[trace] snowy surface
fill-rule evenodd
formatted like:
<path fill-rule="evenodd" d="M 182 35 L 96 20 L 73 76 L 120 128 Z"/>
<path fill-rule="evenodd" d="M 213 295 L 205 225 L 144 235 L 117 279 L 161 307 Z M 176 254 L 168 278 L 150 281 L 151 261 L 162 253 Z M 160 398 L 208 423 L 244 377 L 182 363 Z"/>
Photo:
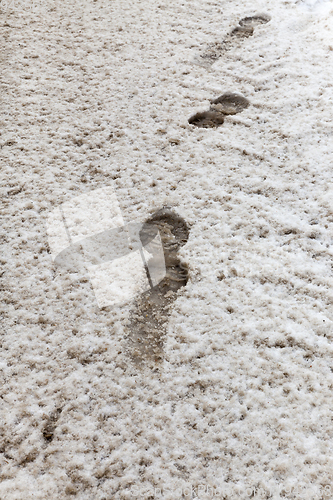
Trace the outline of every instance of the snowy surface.
<path fill-rule="evenodd" d="M 263 0 L 225 1 L 83 0 L 33 3 L 16 1 L 1 10 L 1 209 L 4 220 L 1 231 L 2 300 L 0 434 L 0 498 L 6 500 L 162 498 L 168 500 L 186 498 L 248 499 L 257 487 L 255 498 L 331 498 L 333 486 L 333 264 L 332 106 L 333 102 L 333 4 L 328 1 Z M 164 205 L 173 206 L 191 227 L 190 238 L 180 254 L 189 269 L 189 282 L 176 301 L 169 322 L 163 362 L 158 371 L 136 369 L 127 356 L 124 341 L 131 306 L 99 309 L 89 276 L 69 274 L 54 266 L 48 245 L 47 226 L 51 211 L 76 197 L 110 185 L 115 187 L 124 222 L 140 221 Z M 271 15 L 271 22 L 255 28 L 255 33 L 207 68 L 194 64 L 195 57 L 210 44 L 221 40 L 241 19 L 259 12 Z M 197 129 L 187 123 L 191 114 L 208 109 L 210 100 L 226 92 L 242 93 L 252 104 L 240 114 L 228 117 L 218 129 Z"/>

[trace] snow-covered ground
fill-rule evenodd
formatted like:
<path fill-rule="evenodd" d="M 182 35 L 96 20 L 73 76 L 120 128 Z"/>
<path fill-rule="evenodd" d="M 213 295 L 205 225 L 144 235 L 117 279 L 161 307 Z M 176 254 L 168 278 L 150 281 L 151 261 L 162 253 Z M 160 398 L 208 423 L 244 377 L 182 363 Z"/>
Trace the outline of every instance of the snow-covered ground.
<path fill-rule="evenodd" d="M 333 101 L 333 6 L 331 1 L 269 0 L 169 0 L 111 0 L 3 2 L 0 15 L 1 45 L 1 195 L 2 297 L 0 435 L 0 500 L 57 499 L 112 499 L 251 498 L 333 498 L 333 265 L 332 105 Z M 189 280 L 175 302 L 169 319 L 162 364 L 154 370 L 134 366 L 124 341 L 132 306 L 99 308 L 88 276 L 67 273 L 53 265 L 46 232 L 49 214 L 62 203 L 105 186 L 114 186 L 125 223 L 145 220 L 152 212 L 166 205 L 173 207 L 190 225 L 190 238 L 179 254 L 189 268 Z M 207 110 L 211 100 L 226 92 L 241 93 L 251 104 L 240 114 L 227 116 L 223 125 L 215 129 L 196 128 L 187 121 L 194 113 Z M 199 55 L 216 42 L 221 42 L 243 17 L 267 13 L 272 20 L 255 28 L 253 36 L 237 42 L 211 66 L 197 64 Z"/>

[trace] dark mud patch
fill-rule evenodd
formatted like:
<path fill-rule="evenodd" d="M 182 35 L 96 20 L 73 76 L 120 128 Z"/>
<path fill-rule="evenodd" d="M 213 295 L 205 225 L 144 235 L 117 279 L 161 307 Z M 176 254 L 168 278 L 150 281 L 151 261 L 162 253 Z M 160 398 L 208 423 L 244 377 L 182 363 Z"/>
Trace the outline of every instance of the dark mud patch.
<path fill-rule="evenodd" d="M 209 110 L 205 112 L 197 113 L 188 120 L 190 124 L 200 128 L 215 128 L 221 126 L 224 122 L 225 116 L 230 115 L 234 115 L 241 112 L 249 106 L 249 101 L 242 95 L 228 92 L 211 101 L 211 105 Z"/>
<path fill-rule="evenodd" d="M 212 65 L 215 62 L 225 53 L 230 50 L 240 48 L 244 40 L 248 38 L 254 34 L 254 31 L 257 26 L 268 23 L 271 18 L 265 14 L 251 16 L 245 17 L 239 21 L 239 25 L 232 29 L 230 33 L 226 35 L 223 41 L 212 44 L 197 58 L 196 62 L 201 65 L 208 66 Z"/>
<path fill-rule="evenodd" d="M 62 411 L 62 409 L 58 408 L 50 415 L 45 423 L 44 427 L 42 432 L 44 440 L 49 443 L 52 442 L 54 436 L 54 432 L 57 426 L 57 423 L 59 418 Z"/>
<path fill-rule="evenodd" d="M 160 235 L 164 254 L 166 274 L 160 283 L 138 297 L 131 312 L 126 340 L 127 344 L 127 350 L 133 362 L 137 365 L 155 367 L 163 358 L 163 349 L 168 319 L 173 303 L 176 299 L 178 290 L 186 285 L 188 280 L 188 270 L 178 257 L 178 250 L 187 242 L 189 235 L 189 229 L 184 219 L 170 208 L 163 208 L 152 215 L 145 223 L 140 232 L 140 238 L 144 247 L 154 255 L 154 249 L 148 246 L 158 229 Z"/>

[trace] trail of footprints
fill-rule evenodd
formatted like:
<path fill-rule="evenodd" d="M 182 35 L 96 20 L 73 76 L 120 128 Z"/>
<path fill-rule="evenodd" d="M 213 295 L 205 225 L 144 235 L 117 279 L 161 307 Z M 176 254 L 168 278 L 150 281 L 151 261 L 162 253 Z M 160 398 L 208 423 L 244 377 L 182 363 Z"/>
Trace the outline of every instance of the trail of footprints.
<path fill-rule="evenodd" d="M 241 47 L 243 41 L 254 34 L 255 27 L 269 22 L 271 18 L 265 14 L 260 14 L 244 18 L 239 21 L 239 25 L 234 28 L 225 38 L 222 42 L 217 42 L 208 47 L 195 61 L 197 64 L 209 67 L 228 51 L 232 49 Z"/>
<path fill-rule="evenodd" d="M 215 44 L 208 48 L 203 54 L 199 56 L 197 63 L 204 66 L 210 66 L 223 55 L 227 51 L 237 47 L 247 38 L 253 35 L 255 27 L 259 25 L 264 24 L 270 21 L 270 16 L 264 14 L 260 14 L 244 18 L 239 21 L 239 25 L 232 30 L 223 41 Z M 204 128 L 215 128 L 221 126 L 224 122 L 225 116 L 239 113 L 248 107 L 250 103 L 247 99 L 239 94 L 233 93 L 226 93 L 211 102 L 210 110 L 198 113 L 190 117 L 189 123 L 197 127 Z"/>
<path fill-rule="evenodd" d="M 246 98 L 239 94 L 233 93 L 226 93 L 211 102 L 211 105 L 208 111 L 196 113 L 189 119 L 189 123 L 198 127 L 205 128 L 214 128 L 223 124 L 225 116 L 237 114 L 245 109 L 249 106 L 249 102 Z"/>
<path fill-rule="evenodd" d="M 147 219 L 140 233 L 141 242 L 145 248 L 158 228 L 163 246 L 166 270 L 166 276 L 160 283 L 137 298 L 131 312 L 126 338 L 127 350 L 133 363 L 138 366 L 148 366 L 156 368 L 163 357 L 163 347 L 168 319 L 172 305 L 176 298 L 178 290 L 185 286 L 188 280 L 188 271 L 186 266 L 182 264 L 178 257 L 178 250 L 187 242 L 189 235 L 189 228 L 184 219 L 170 208 L 163 208 Z M 191 125 L 202 128 L 216 128 L 223 124 L 226 116 L 240 113 L 250 105 L 249 101 L 240 94 L 227 92 L 212 101 L 209 110 L 197 113 L 188 120 Z M 261 14 L 241 19 L 238 26 L 233 29 L 222 42 L 211 45 L 200 57 L 198 63 L 205 66 L 210 66 L 226 52 L 237 47 L 247 38 L 253 35 L 256 26 L 267 23 L 271 18 L 267 15 Z M 150 248 L 151 253 L 154 254 L 154 249 Z"/>

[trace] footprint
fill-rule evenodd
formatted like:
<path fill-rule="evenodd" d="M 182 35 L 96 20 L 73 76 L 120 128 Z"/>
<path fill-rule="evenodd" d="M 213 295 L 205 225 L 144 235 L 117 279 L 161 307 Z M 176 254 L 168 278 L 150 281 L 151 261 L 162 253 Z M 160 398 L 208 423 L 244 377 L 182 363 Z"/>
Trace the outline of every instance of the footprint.
<path fill-rule="evenodd" d="M 200 128 L 215 128 L 221 126 L 224 122 L 224 115 L 218 112 L 209 110 L 209 111 L 201 112 L 194 114 L 188 121 L 188 123 Z"/>
<path fill-rule="evenodd" d="M 270 15 L 264 14 L 260 14 L 252 16 L 243 18 L 239 21 L 239 25 L 242 26 L 246 26 L 251 27 L 253 28 L 262 24 L 264 24 L 268 23 L 271 19 Z"/>
<path fill-rule="evenodd" d="M 224 123 L 224 119 L 226 115 L 233 115 L 241 112 L 248 107 L 250 103 L 246 98 L 239 94 L 233 93 L 226 93 L 211 102 L 211 105 L 209 110 L 205 112 L 199 112 L 189 118 L 189 123 L 197 127 L 204 128 L 214 128 L 218 127 Z"/>
<path fill-rule="evenodd" d="M 210 66 L 222 56 L 226 52 L 232 49 L 240 46 L 243 40 L 253 35 L 254 31 L 254 28 L 262 24 L 266 24 L 270 21 L 271 17 L 265 14 L 260 14 L 244 18 L 239 21 L 239 26 L 235 27 L 226 37 L 222 42 L 218 42 L 209 46 L 207 50 L 197 58 L 195 62 L 198 64 L 206 66 Z"/>
<path fill-rule="evenodd" d="M 184 219 L 177 214 L 170 208 L 163 208 L 152 215 L 145 223 L 140 232 L 140 238 L 145 248 L 154 255 L 154 248 L 150 247 L 158 229 L 163 247 L 166 271 L 166 275 L 160 283 L 137 298 L 130 316 L 128 332 L 126 339 L 128 352 L 133 362 L 137 365 L 146 365 L 155 366 L 163 359 L 163 347 L 166 331 L 166 327 L 172 304 L 177 297 L 177 291 L 186 285 L 188 278 L 187 268 L 182 264 L 177 255 L 179 249 L 187 242 L 189 235 L 189 229 Z"/>

